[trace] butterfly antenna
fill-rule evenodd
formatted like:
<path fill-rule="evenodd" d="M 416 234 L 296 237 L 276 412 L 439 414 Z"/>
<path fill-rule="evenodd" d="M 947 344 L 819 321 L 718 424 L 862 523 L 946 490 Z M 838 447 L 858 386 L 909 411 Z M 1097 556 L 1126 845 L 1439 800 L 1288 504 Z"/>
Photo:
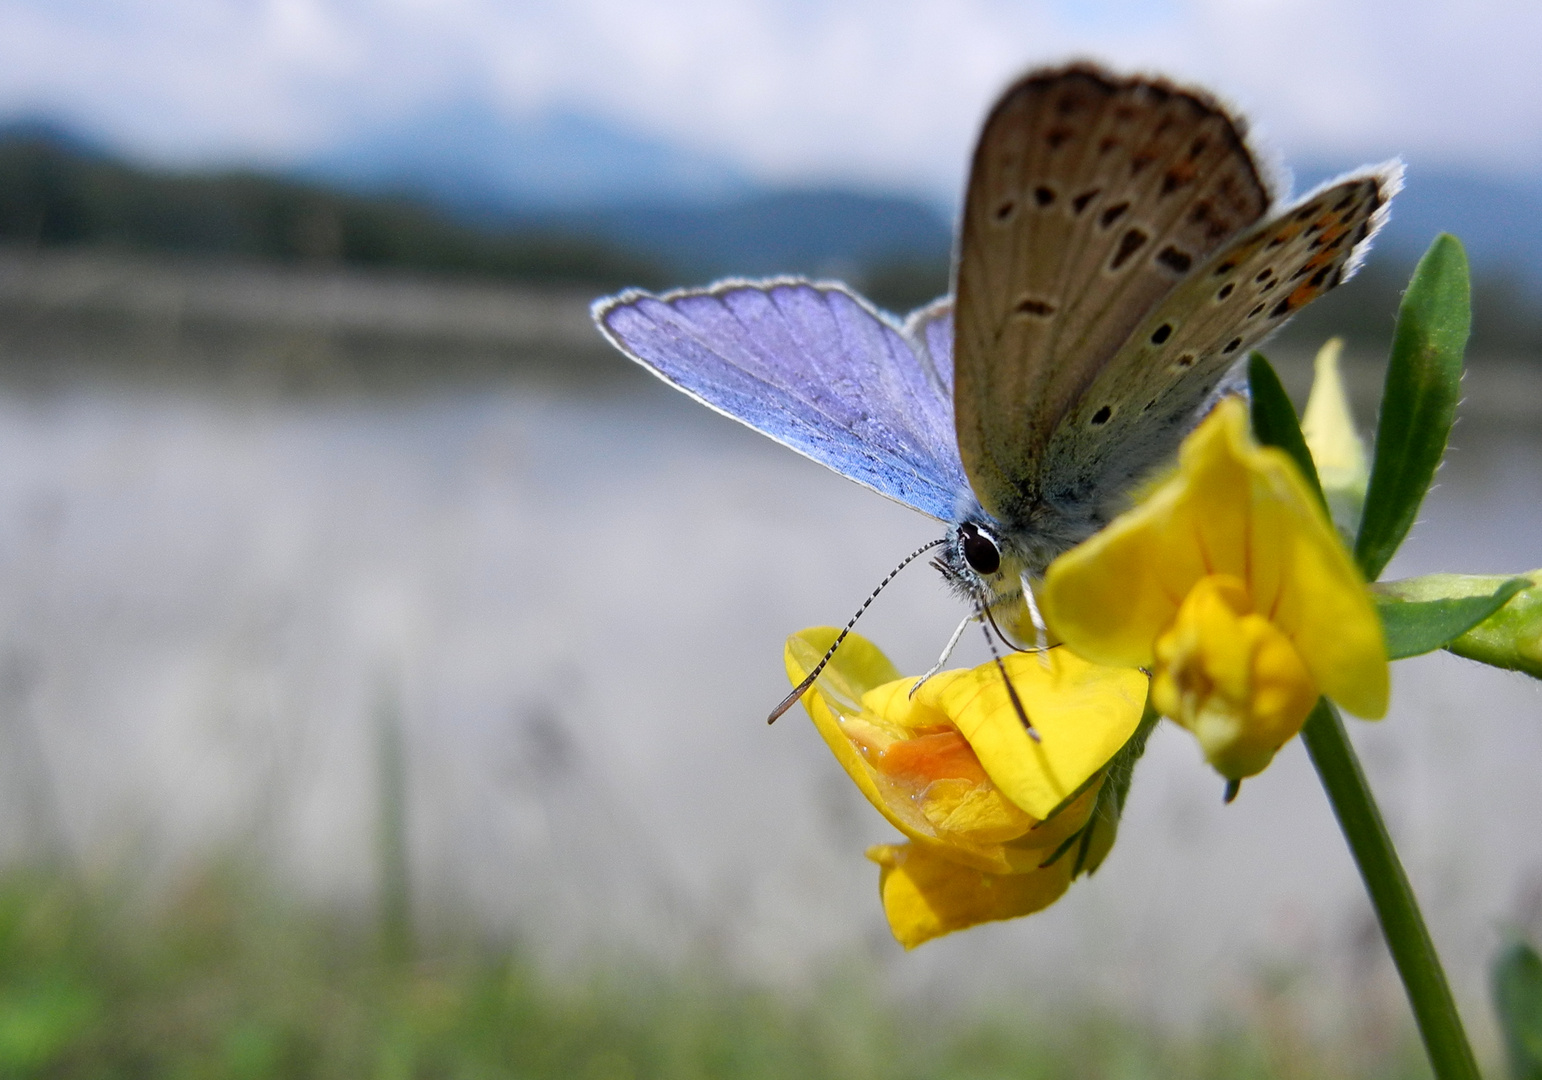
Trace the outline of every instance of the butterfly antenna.
<path fill-rule="evenodd" d="M 965 617 L 954 631 L 935 664 L 917 679 L 907 695 L 913 699 L 915 695 L 922 685 L 941 670 L 950 657 L 970 622 L 974 621 L 978 618 L 977 614 Z"/>
<path fill-rule="evenodd" d="M 1034 727 L 1020 698 L 1006 670 L 1004 663 L 989 629 L 982 621 L 982 628 L 992 657 L 1005 685 L 1012 704 L 1029 736 L 1037 743 L 1042 739 Z M 985 616 L 988 610 L 982 604 L 978 611 Z"/>
<path fill-rule="evenodd" d="M 768 716 L 767 723 L 772 724 L 789 710 L 815 682 L 857 622 L 880 593 L 901 571 L 922 554 L 947 542 L 946 538 L 940 538 L 920 547 L 908 555 L 890 572 L 882 579 L 841 631 L 816 666 L 778 705 Z"/>

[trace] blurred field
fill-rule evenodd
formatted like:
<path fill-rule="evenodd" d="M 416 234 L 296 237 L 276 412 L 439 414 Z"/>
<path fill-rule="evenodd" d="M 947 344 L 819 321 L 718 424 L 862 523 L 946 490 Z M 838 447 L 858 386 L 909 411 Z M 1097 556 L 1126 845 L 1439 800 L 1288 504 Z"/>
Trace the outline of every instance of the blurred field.
<path fill-rule="evenodd" d="M 586 322 L 587 293 L 96 255 L 13 253 L 0 258 L 0 850 L 7 865 L 0 904 L 0 1070 L 47 1075 L 714 1076 L 1420 1076 L 1405 1006 L 1333 822 L 1298 747 L 1227 808 L 1187 739 L 1167 731 L 1153 741 L 1110 863 L 1049 912 L 901 953 L 884 931 L 864 846 L 890 837 L 797 714 L 768 731 L 760 719 L 782 692 L 780 641 L 794 628 L 843 620 L 885 571 L 937 527 L 707 412 L 609 354 Z M 1480 1045 L 1493 1051 L 1483 971 L 1504 926 L 1542 932 L 1542 847 L 1533 780 L 1542 757 L 1536 686 L 1443 656 L 1399 665 L 1392 718 L 1353 728 Z M 1542 368 L 1523 355 L 1475 360 L 1451 462 L 1394 574 L 1541 566 Z M 906 668 L 928 665 L 959 615 L 922 570 L 896 583 L 862 626 Z M 1367 420 L 1378 372 L 1365 363 L 1350 372 Z M 1304 389 L 1306 352 L 1280 352 L 1288 383 Z"/>
<path fill-rule="evenodd" d="M 1367 1069 L 1364 1054 L 1314 1045 L 1276 1016 L 1261 1029 L 1215 1028 L 1185 1039 L 1167 1038 L 1096 1011 L 1027 1016 L 997 1010 L 965 1016 L 900 1007 L 875 995 L 871 974 L 859 967 L 837 972 L 798 996 L 752 987 L 701 964 L 671 971 L 619 961 L 553 978 L 507 941 L 470 938 L 440 941 L 414 961 L 390 955 L 357 919 L 299 908 L 264 894 L 262 884 L 226 866 L 186 882 L 148 915 L 123 896 L 91 894 L 52 874 L 13 870 L 0 879 L 0 1071 L 13 1076 L 382 1077 L 542 1077 L 589 1080 L 803 1078 L 948 1080 L 1177 1077 L 1222 1080 L 1336 1076 L 1387 1079 L 1422 1076 L 1415 1046 L 1397 1046 Z"/>

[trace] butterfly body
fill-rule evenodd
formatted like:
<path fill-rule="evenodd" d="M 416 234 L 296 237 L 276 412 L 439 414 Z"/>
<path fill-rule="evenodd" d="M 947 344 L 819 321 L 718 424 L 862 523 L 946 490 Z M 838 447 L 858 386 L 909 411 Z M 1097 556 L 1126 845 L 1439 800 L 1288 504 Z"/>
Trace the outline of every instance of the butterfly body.
<path fill-rule="evenodd" d="M 596 303 L 595 322 L 619 349 L 698 400 L 887 495 L 949 524 L 936 564 L 953 587 L 977 608 L 1021 608 L 1025 591 L 1054 557 L 1090 536 L 1122 510 L 1141 479 L 1167 462 L 1198 417 L 1229 387 L 1239 359 L 1291 315 L 1353 274 L 1401 181 L 1396 162 L 1348 175 L 1271 214 L 1274 195 L 1236 119 L 1204 93 L 1145 77 L 1121 78 L 1086 64 L 1030 73 L 1005 92 L 988 115 L 973 159 L 958 245 L 953 293 L 899 322 L 839 285 L 792 278 L 728 282 L 656 296 L 634 290 Z"/>

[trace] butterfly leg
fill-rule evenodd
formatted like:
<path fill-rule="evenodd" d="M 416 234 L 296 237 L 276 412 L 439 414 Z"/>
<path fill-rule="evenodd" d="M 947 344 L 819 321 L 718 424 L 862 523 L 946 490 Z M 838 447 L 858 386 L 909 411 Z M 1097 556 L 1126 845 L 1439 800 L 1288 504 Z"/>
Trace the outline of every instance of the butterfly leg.
<path fill-rule="evenodd" d="M 990 626 L 983 617 L 987 611 L 982 604 L 977 616 L 981 622 L 983 631 L 994 662 L 1002 678 L 1012 704 L 1028 735 L 1036 742 L 1041 741 L 1041 737 L 1033 725 L 1017 691 L 1010 678 L 991 632 Z"/>
<path fill-rule="evenodd" d="M 1024 597 L 1035 632 L 1037 650 L 1040 655 L 1040 662 L 1047 668 L 1049 664 L 1047 653 L 1047 626 L 1038 608 L 1030 577 L 1026 571 L 1020 577 Z"/>
<path fill-rule="evenodd" d="M 978 615 L 970 615 L 963 619 L 951 636 L 935 664 L 919 677 L 909 692 L 909 697 L 913 698 L 922 685 L 941 670 L 948 660 L 959 642 L 969 623 L 977 619 Z"/>

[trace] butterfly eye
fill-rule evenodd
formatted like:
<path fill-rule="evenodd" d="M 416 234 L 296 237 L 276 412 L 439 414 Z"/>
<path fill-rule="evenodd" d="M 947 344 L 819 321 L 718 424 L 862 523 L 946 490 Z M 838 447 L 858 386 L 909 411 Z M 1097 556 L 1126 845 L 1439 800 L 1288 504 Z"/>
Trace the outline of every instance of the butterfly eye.
<path fill-rule="evenodd" d="M 1000 551 L 993 539 L 984 533 L 974 524 L 966 522 L 960 526 L 963 554 L 966 561 L 973 570 L 982 575 L 994 574 L 1000 569 L 1001 561 Z"/>

